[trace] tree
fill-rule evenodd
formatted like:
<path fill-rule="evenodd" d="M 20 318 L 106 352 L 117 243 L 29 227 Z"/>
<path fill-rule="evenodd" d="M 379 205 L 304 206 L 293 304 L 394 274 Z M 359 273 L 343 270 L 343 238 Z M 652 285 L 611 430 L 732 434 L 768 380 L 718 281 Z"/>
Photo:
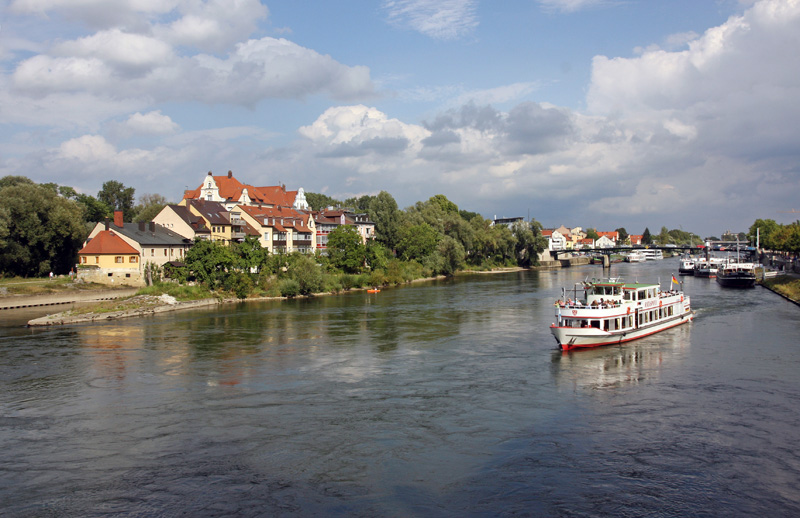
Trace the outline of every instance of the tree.
<path fill-rule="evenodd" d="M 351 208 L 357 212 L 361 212 L 364 213 L 368 212 L 372 201 L 376 196 L 363 195 L 359 197 L 348 198 L 344 201 L 344 206 Z"/>
<path fill-rule="evenodd" d="M 652 237 L 649 228 L 645 228 L 645 229 L 643 233 L 641 242 L 643 245 L 647 245 L 652 244 Z"/>
<path fill-rule="evenodd" d="M 771 236 L 780 229 L 780 225 L 775 221 L 771 219 L 757 219 L 749 229 L 747 236 L 750 242 L 755 246 L 757 236 L 759 240 L 759 246 L 762 248 L 771 248 L 769 241 Z"/>
<path fill-rule="evenodd" d="M 134 214 L 134 195 L 135 189 L 131 187 L 126 188 L 121 182 L 111 180 L 104 183 L 100 192 L 98 192 L 97 199 L 109 206 L 113 210 L 123 211 L 123 217 L 125 221 L 131 221 Z"/>
<path fill-rule="evenodd" d="M 145 194 L 139 197 L 139 203 L 134 208 L 133 212 L 135 215 L 132 219 L 137 222 L 148 222 L 155 218 L 168 203 L 167 199 L 163 196 L 159 194 Z"/>
<path fill-rule="evenodd" d="M 595 228 L 588 228 L 586 232 L 586 238 L 595 241 L 600 237 Z"/>
<path fill-rule="evenodd" d="M 227 275 L 239 265 L 239 260 L 232 248 L 216 242 L 207 240 L 199 240 L 187 251 L 184 262 L 189 272 L 195 276 L 198 281 L 204 284 L 210 289 L 215 289 L 223 283 Z"/>
<path fill-rule="evenodd" d="M 252 236 L 247 236 L 244 241 L 230 245 L 239 259 L 239 265 L 247 272 L 254 273 L 258 273 L 266 262 L 269 254 L 268 250 L 262 247 L 258 239 Z"/>
<path fill-rule="evenodd" d="M 394 250 L 397 246 L 402 215 L 394 198 L 387 191 L 381 191 L 378 195 L 374 197 L 370 203 L 369 212 L 370 219 L 375 223 L 375 239 L 389 250 Z"/>
<path fill-rule="evenodd" d="M 424 223 L 403 228 L 400 233 L 400 239 L 397 246 L 398 253 L 406 260 L 420 260 L 429 255 L 435 251 L 439 240 L 439 233 L 432 227 L 428 223 Z"/>
<path fill-rule="evenodd" d="M 57 274 L 67 273 L 77 262 L 77 253 L 87 235 L 83 222 L 83 211 L 79 204 L 58 195 L 56 190 L 27 181 L 0 182 L 7 186 L 0 189 L 0 272 L 23 276 L 40 276 L 53 272 Z"/>
<path fill-rule="evenodd" d="M 541 225 L 535 219 L 531 223 L 523 222 L 515 222 L 512 227 L 511 231 L 515 239 L 515 256 L 519 265 L 526 268 L 535 265 L 539 265 L 539 256 L 547 246 L 547 241 L 541 234 Z"/>
<path fill-rule="evenodd" d="M 615 229 L 619 236 L 619 243 L 625 243 L 628 241 L 629 235 L 624 227 L 622 227 Z"/>
<path fill-rule="evenodd" d="M 437 205 L 441 208 L 443 212 L 448 213 L 453 213 L 458 214 L 458 209 L 457 205 L 448 199 L 445 195 L 441 194 L 437 194 L 429 199 L 429 203 Z"/>
<path fill-rule="evenodd" d="M 438 244 L 437 251 L 441 259 L 441 266 L 440 273 L 447 275 L 451 275 L 464 267 L 466 254 L 463 245 L 450 236 L 444 236 Z"/>
<path fill-rule="evenodd" d="M 331 265 L 336 268 L 340 269 L 346 273 L 359 273 L 365 262 L 366 258 L 366 248 L 363 243 L 360 235 L 355 227 L 351 225 L 340 225 L 333 231 L 328 236 L 327 250 Z"/>
<path fill-rule="evenodd" d="M 305 196 L 311 210 L 318 211 L 330 206 L 342 206 L 341 202 L 327 195 L 318 193 L 306 192 Z"/>
<path fill-rule="evenodd" d="M 107 218 L 111 218 L 113 215 L 113 211 L 111 207 L 105 203 L 97 199 L 90 195 L 78 194 L 76 197 L 76 201 L 82 206 L 84 213 L 84 221 L 89 222 L 100 222 Z"/>
<path fill-rule="evenodd" d="M 290 255 L 288 269 L 289 277 L 297 282 L 299 294 L 306 295 L 322 291 L 323 283 L 322 271 L 312 256 L 297 253 Z"/>

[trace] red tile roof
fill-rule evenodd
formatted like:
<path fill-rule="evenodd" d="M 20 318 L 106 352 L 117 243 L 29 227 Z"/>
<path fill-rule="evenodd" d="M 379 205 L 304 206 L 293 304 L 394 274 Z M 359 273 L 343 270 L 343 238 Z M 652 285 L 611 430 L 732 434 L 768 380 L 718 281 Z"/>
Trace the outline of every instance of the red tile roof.
<path fill-rule="evenodd" d="M 139 255 L 139 252 L 112 231 L 108 230 L 100 231 L 100 232 L 85 245 L 78 253 L 83 254 L 108 255 L 114 254 L 131 255 Z"/>

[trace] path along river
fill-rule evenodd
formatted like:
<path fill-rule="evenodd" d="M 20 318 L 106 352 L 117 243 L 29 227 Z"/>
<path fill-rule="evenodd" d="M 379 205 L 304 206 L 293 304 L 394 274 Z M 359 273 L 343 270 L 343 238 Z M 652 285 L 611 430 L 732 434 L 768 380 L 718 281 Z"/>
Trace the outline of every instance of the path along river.
<path fill-rule="evenodd" d="M 745 291 L 722 290 L 712 279 L 683 278 L 697 315 L 694 322 L 627 345 L 561 354 L 548 330 L 561 287 L 602 273 L 600 267 L 587 266 L 556 271 L 477 275 L 392 289 L 294 301 L 252 303 L 95 325 L 34 329 L 21 326 L 33 313 L 17 310 L 0 314 L 0 504 L 4 516 L 630 516 L 800 516 L 800 309 L 763 288 Z M 677 258 L 642 264 L 614 265 L 612 272 L 632 281 L 668 280 L 678 270 Z"/>

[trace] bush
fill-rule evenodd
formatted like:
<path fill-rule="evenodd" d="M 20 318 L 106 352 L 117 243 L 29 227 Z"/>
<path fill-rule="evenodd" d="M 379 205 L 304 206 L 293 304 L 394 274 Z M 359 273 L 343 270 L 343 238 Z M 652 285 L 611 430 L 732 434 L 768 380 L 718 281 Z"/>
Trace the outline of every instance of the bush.
<path fill-rule="evenodd" d="M 300 284 L 296 280 L 292 279 L 282 279 L 278 284 L 278 288 L 280 292 L 281 296 L 289 298 L 296 297 L 300 292 Z"/>
<path fill-rule="evenodd" d="M 339 277 L 338 275 L 327 274 L 323 275 L 322 282 L 323 286 L 322 291 L 330 293 L 338 293 L 344 289 L 350 289 L 345 287 L 342 281 L 344 276 Z"/>
<path fill-rule="evenodd" d="M 374 270 L 369 276 L 368 285 L 376 287 L 386 285 L 386 278 L 385 274 L 383 270 Z"/>

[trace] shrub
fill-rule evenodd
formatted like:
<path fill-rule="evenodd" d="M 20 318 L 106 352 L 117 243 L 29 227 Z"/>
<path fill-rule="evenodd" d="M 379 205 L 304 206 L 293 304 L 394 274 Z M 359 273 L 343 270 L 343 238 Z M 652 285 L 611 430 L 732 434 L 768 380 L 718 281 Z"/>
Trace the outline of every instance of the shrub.
<path fill-rule="evenodd" d="M 368 285 L 377 287 L 382 286 L 386 284 L 386 279 L 385 274 L 383 270 L 374 270 L 369 276 Z"/>
<path fill-rule="evenodd" d="M 292 279 L 282 279 L 278 284 L 278 288 L 280 292 L 281 296 L 289 298 L 296 297 L 300 292 L 300 284 L 296 280 Z"/>

